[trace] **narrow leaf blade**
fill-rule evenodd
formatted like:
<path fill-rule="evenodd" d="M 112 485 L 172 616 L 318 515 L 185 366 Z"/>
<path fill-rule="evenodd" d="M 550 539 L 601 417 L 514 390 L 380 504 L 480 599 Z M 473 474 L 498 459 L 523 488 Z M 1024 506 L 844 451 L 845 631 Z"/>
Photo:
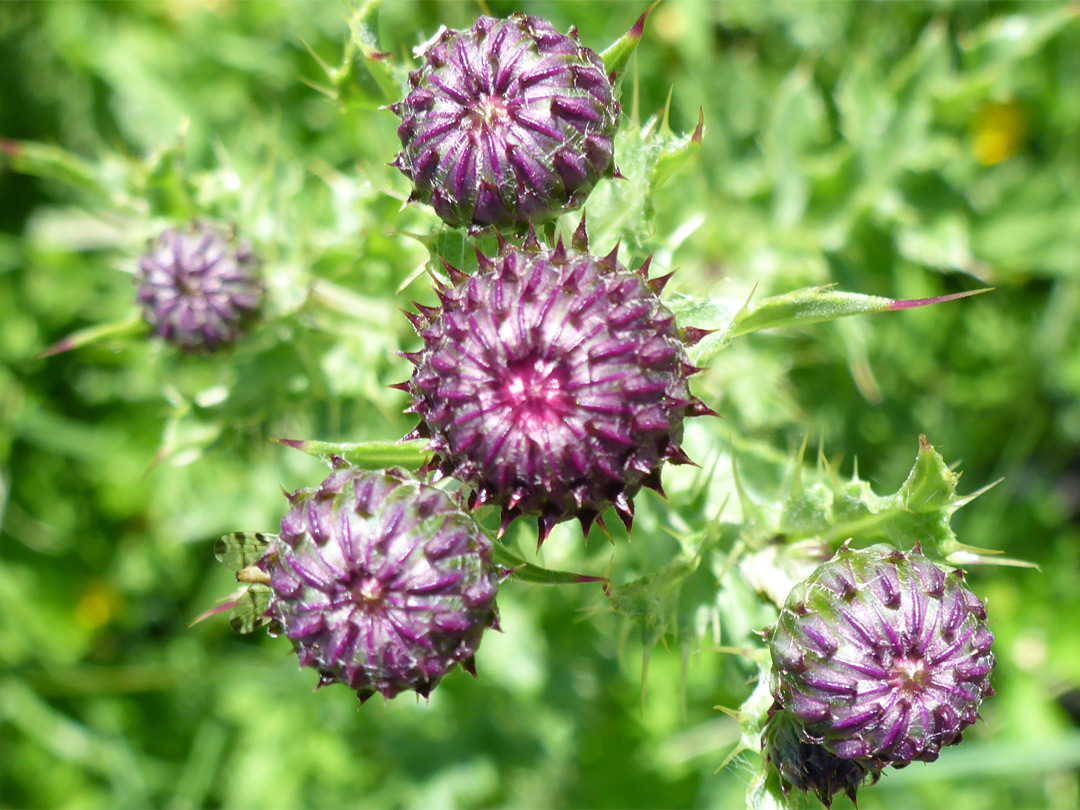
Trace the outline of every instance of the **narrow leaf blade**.
<path fill-rule="evenodd" d="M 397 443 L 385 442 L 341 443 L 276 438 L 272 440 L 329 462 L 335 458 L 339 458 L 356 467 L 363 469 L 383 469 L 391 467 L 399 467 L 410 470 L 417 470 L 429 461 L 433 455 L 427 450 L 427 442 L 423 440 L 415 440 Z"/>
<path fill-rule="evenodd" d="M 113 337 L 119 337 L 137 334 L 146 330 L 146 325 L 137 313 L 124 319 L 88 327 L 75 332 L 55 343 L 37 355 L 37 359 L 42 359 L 95 343 Z"/>
<path fill-rule="evenodd" d="M 606 584 L 607 578 L 584 575 L 571 572 L 554 571 L 526 562 L 501 544 L 495 543 L 493 557 L 496 564 L 510 570 L 510 576 L 519 581 L 545 585 L 568 585 L 585 584 L 597 582 Z"/>
<path fill-rule="evenodd" d="M 765 299 L 756 305 L 748 306 L 736 316 L 730 336 L 735 337 L 766 329 L 813 324 L 861 314 L 894 311 L 927 306 L 968 297 L 986 292 L 991 288 L 931 298 L 903 300 L 838 291 L 825 287 L 803 289 Z"/>

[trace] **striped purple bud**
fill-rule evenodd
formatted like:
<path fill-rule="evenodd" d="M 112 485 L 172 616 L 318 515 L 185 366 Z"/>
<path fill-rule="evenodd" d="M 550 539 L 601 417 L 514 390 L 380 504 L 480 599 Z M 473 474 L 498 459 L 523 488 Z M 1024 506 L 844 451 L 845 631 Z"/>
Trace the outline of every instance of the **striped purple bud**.
<path fill-rule="evenodd" d="M 994 693 L 988 678 L 995 664 L 984 605 L 965 585 L 962 572 L 937 566 L 917 549 L 906 554 L 884 544 L 860 550 L 845 547 L 790 592 L 776 625 L 768 635 L 773 664 L 772 695 L 799 721 L 805 742 L 819 743 L 835 756 L 902 767 L 914 760 L 933 761 L 943 746 L 960 742 L 962 731 L 976 721 L 981 701 Z"/>
<path fill-rule="evenodd" d="M 475 674 L 474 657 L 486 628 L 497 625 L 496 598 L 498 579 L 490 541 L 449 494 L 397 470 L 370 472 L 348 467 L 334 471 L 318 488 L 301 490 L 288 495 L 292 507 L 281 522 L 281 532 L 257 566 L 268 575 L 271 592 L 267 610 L 279 628 L 293 643 L 302 666 L 314 667 L 320 674 L 320 686 L 340 681 L 357 692 L 362 702 L 377 692 L 388 699 L 407 689 L 426 696 L 456 664 Z"/>
<path fill-rule="evenodd" d="M 554 249 L 542 247 L 531 233 L 521 249 L 504 245 L 494 261 L 478 253 L 481 270 L 471 278 L 449 267 L 454 286 L 438 288 L 442 308 L 418 307 L 420 313 L 410 316 L 425 345 L 407 358 L 416 366 L 410 381 L 399 386 L 415 398 L 411 408 L 423 421 L 410 438 L 428 437 L 440 470 L 474 487 L 473 506 L 489 502 L 504 507 L 503 530 L 516 515 L 538 515 L 541 544 L 554 524 L 576 517 L 586 530 L 602 511 L 613 506 L 630 529 L 634 497 L 643 485 L 660 491 L 663 462 L 689 463 L 680 445 L 685 417 L 713 413 L 688 391 L 688 377 L 698 370 L 688 363 L 685 345 L 702 337 L 700 330 L 680 330 L 658 295 L 668 277 L 648 279 L 648 260 L 634 273 L 617 263 L 615 251 L 599 261 L 588 254 L 584 218 L 568 251 L 560 240 Z"/>
<path fill-rule="evenodd" d="M 158 336 L 186 351 L 211 351 L 238 338 L 257 311 L 263 292 L 262 285 L 256 274 L 258 262 L 249 246 L 209 225 L 197 223 L 185 229 L 170 229 L 161 234 L 140 259 L 136 274 L 137 296 L 145 320 Z"/>
<path fill-rule="evenodd" d="M 516 13 L 505 19 L 482 17 L 468 30 L 444 30 L 422 55 L 423 65 L 409 76 L 410 89 L 405 99 L 390 108 L 402 119 L 398 132 L 402 148 L 394 163 L 415 185 L 411 200 L 429 204 L 448 225 L 476 230 L 488 226 L 507 228 L 547 220 L 581 205 L 600 178 L 614 176 L 613 143 L 620 109 L 611 82 L 598 55 L 581 44 L 574 28 L 564 35 L 542 18 Z"/>

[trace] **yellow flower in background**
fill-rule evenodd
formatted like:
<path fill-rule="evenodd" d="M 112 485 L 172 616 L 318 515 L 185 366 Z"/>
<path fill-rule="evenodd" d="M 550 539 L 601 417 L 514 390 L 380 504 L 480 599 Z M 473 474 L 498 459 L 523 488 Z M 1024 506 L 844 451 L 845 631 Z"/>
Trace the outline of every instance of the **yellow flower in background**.
<path fill-rule="evenodd" d="M 109 622 L 116 614 L 119 607 L 119 595 L 105 583 L 95 580 L 87 585 L 81 594 L 76 606 L 75 612 L 76 620 L 80 626 L 88 630 L 95 630 Z"/>
<path fill-rule="evenodd" d="M 973 123 L 972 144 L 973 153 L 980 164 L 987 166 L 995 165 L 1009 159 L 1019 153 L 1025 143 L 1028 132 L 1028 117 L 1023 107 L 1016 99 L 1005 102 L 989 102 L 984 104 L 975 115 Z"/>

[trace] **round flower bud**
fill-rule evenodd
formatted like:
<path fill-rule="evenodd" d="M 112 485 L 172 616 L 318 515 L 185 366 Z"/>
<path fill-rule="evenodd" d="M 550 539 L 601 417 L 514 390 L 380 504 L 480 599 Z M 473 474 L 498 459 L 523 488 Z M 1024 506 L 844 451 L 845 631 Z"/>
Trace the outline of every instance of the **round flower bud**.
<path fill-rule="evenodd" d="M 504 228 L 547 220 L 580 205 L 601 177 L 614 175 L 613 144 L 620 109 L 611 82 L 597 53 L 581 45 L 575 28 L 564 36 L 542 18 L 516 13 L 505 19 L 482 17 L 468 30 L 443 30 L 422 54 L 423 64 L 409 76 L 410 89 L 404 100 L 390 107 L 402 119 L 398 132 L 402 148 L 394 163 L 415 185 L 411 199 L 432 205 L 437 214 L 451 226 L 478 229 L 488 226 Z"/>
<path fill-rule="evenodd" d="M 617 263 L 615 251 L 600 261 L 588 254 L 583 220 L 570 251 L 560 241 L 554 249 L 542 248 L 531 234 L 521 249 L 505 245 L 494 261 L 478 253 L 481 272 L 469 278 L 450 268 L 455 285 L 438 291 L 442 308 L 419 307 L 420 313 L 411 317 L 425 345 L 419 352 L 407 356 L 416 366 L 410 381 L 400 386 L 415 397 L 411 408 L 423 421 L 411 437 L 428 437 L 441 470 L 474 487 L 473 505 L 489 502 L 504 507 L 503 528 L 518 514 L 539 515 L 541 544 L 554 524 L 577 516 L 586 530 L 602 511 L 614 505 L 629 529 L 633 513 L 633 498 L 643 485 L 659 490 L 661 464 L 689 462 L 680 446 L 684 418 L 713 412 L 689 393 L 687 379 L 698 370 L 687 361 L 685 344 L 702 336 L 699 330 L 678 330 L 673 316 L 657 296 L 666 279 L 648 280 L 648 261 L 634 273 Z"/>
<path fill-rule="evenodd" d="M 826 807 L 830 807 L 833 796 L 842 791 L 855 803 L 858 789 L 869 776 L 875 784 L 881 774 L 872 764 L 850 759 L 842 759 L 828 752 L 823 746 L 804 742 L 800 737 L 798 721 L 790 712 L 780 709 L 779 704 L 774 704 L 762 735 L 762 746 L 768 761 L 776 767 L 784 794 L 793 789 L 806 793 L 814 793 Z"/>
<path fill-rule="evenodd" d="M 258 307 L 262 294 L 262 285 L 256 274 L 257 260 L 249 247 L 211 226 L 197 223 L 186 229 L 170 229 L 161 234 L 140 259 L 136 274 L 137 296 L 145 320 L 156 334 L 186 351 L 211 351 L 238 338 Z"/>
<path fill-rule="evenodd" d="M 838 757 L 903 766 L 914 760 L 933 761 L 943 746 L 959 742 L 963 729 L 975 722 L 981 700 L 993 694 L 989 679 L 994 663 L 984 605 L 965 585 L 961 571 L 939 567 L 917 549 L 906 554 L 884 544 L 859 551 L 845 547 L 792 590 L 768 639 L 773 663 L 772 695 L 799 721 L 804 741 L 819 743 Z"/>
<path fill-rule="evenodd" d="M 364 471 L 348 467 L 335 471 L 317 488 L 300 490 L 288 496 L 292 507 L 282 520 L 280 534 L 257 565 L 267 573 L 271 592 L 266 613 L 293 643 L 302 666 L 311 666 L 320 673 L 320 685 L 341 682 L 357 692 L 362 702 L 378 691 L 388 699 L 407 689 L 426 696 L 456 664 L 475 674 L 474 657 L 485 629 L 497 625 L 498 573 L 492 559 L 492 543 L 449 494 L 399 471 Z"/>

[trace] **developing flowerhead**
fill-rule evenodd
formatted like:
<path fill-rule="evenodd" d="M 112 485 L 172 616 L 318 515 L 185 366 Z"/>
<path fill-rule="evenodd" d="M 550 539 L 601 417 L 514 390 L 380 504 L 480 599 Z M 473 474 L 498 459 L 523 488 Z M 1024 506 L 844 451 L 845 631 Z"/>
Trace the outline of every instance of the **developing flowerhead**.
<path fill-rule="evenodd" d="M 842 759 L 832 754 L 820 745 L 806 743 L 801 739 L 799 721 L 789 712 L 780 708 L 779 703 L 774 703 L 762 736 L 762 744 L 767 760 L 776 767 L 784 794 L 792 789 L 815 794 L 826 807 L 830 807 L 833 796 L 842 791 L 855 803 L 858 789 L 869 776 L 875 783 L 881 774 L 872 764 L 851 759 Z"/>
<path fill-rule="evenodd" d="M 348 467 L 335 471 L 317 488 L 297 491 L 288 496 L 292 507 L 282 520 L 281 533 L 258 563 L 271 590 L 266 613 L 293 643 L 301 664 L 318 670 L 321 686 L 339 681 L 357 692 L 362 702 L 378 691 L 388 699 L 407 689 L 426 696 L 458 663 L 475 675 L 474 657 L 485 629 L 497 625 L 496 595 L 499 577 L 492 559 L 492 544 L 449 494 L 400 471 L 364 471 Z"/>
<path fill-rule="evenodd" d="M 611 81 L 596 53 L 580 44 L 576 28 L 563 35 L 542 18 L 516 13 L 505 19 L 481 17 L 469 30 L 444 30 L 422 54 L 423 64 L 409 76 L 410 90 L 405 99 L 390 108 L 402 119 L 398 132 L 403 148 L 393 163 L 415 184 L 412 199 L 429 204 L 451 226 L 478 229 L 488 226 L 503 228 L 550 219 L 581 204 L 601 177 L 614 175 L 613 142 L 620 110 Z"/>
<path fill-rule="evenodd" d="M 799 722 L 803 741 L 820 744 L 838 757 L 902 767 L 914 760 L 933 761 L 943 746 L 960 742 L 962 730 L 976 721 L 981 701 L 994 693 L 988 679 L 995 664 L 984 605 L 965 585 L 961 571 L 941 568 L 917 550 L 905 554 L 885 544 L 855 551 L 846 546 L 791 592 L 777 622 L 768 635 L 773 664 L 772 694 Z"/>
<path fill-rule="evenodd" d="M 516 515 L 538 515 L 541 544 L 554 524 L 577 516 L 586 530 L 602 511 L 613 505 L 630 529 L 634 497 L 643 485 L 661 491 L 660 474 L 663 462 L 688 463 L 681 445 L 684 418 L 713 412 L 689 393 L 687 379 L 698 370 L 688 363 L 685 344 L 701 337 L 701 330 L 680 329 L 657 295 L 667 278 L 648 280 L 648 261 L 634 273 L 617 263 L 615 251 L 599 261 L 588 254 L 584 218 L 568 251 L 560 240 L 554 249 L 542 247 L 532 234 L 520 249 L 504 244 L 494 261 L 478 253 L 481 271 L 470 278 L 450 267 L 453 287 L 438 289 L 442 308 L 421 307 L 411 318 L 425 345 L 407 358 L 416 366 L 410 381 L 399 386 L 415 397 L 411 409 L 423 420 L 411 437 L 428 437 L 440 469 L 474 487 L 473 505 L 491 502 L 504 508 L 503 529 Z"/>
<path fill-rule="evenodd" d="M 140 259 L 136 275 L 137 301 L 141 304 L 144 318 L 155 334 L 187 351 L 211 351 L 238 338 L 257 310 L 262 294 L 262 285 L 256 274 L 258 262 L 249 246 L 213 227 L 202 223 L 196 223 L 185 229 L 170 229 L 161 234 Z"/>

